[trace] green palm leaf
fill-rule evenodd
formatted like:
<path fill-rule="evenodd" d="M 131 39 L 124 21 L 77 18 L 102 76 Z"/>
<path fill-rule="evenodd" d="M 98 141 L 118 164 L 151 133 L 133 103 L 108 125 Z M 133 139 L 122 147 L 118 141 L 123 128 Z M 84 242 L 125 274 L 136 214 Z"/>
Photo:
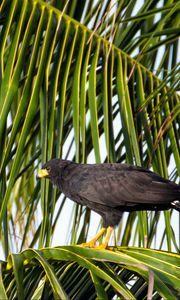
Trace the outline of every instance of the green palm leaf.
<path fill-rule="evenodd" d="M 9 295 L 9 299 L 11 299 L 12 288 L 10 285 L 9 277 L 11 276 L 11 282 L 14 281 L 13 291 L 13 295 L 20 295 L 24 294 L 25 299 L 30 299 L 32 294 L 43 293 L 49 298 L 54 294 L 54 298 L 59 297 L 63 299 L 73 299 L 78 296 L 82 297 L 88 293 L 89 299 L 95 297 L 95 290 L 99 296 L 103 295 L 105 299 L 116 294 L 125 299 L 136 299 L 137 296 L 142 298 L 145 289 L 147 291 L 149 276 L 150 272 L 152 273 L 155 281 L 156 297 L 160 296 L 167 298 L 178 299 L 179 281 L 179 256 L 173 253 L 163 252 L 147 249 L 120 247 L 114 251 L 103 250 L 100 254 L 99 250 L 86 249 L 76 246 L 65 246 L 67 247 L 47 248 L 39 251 L 31 249 L 26 250 L 19 254 L 8 256 L 8 264 L 4 264 L 3 270 L 4 282 L 1 286 L 7 290 Z M 18 291 L 19 281 L 19 276 L 15 277 L 18 270 L 18 265 L 21 265 L 20 269 L 24 274 L 23 284 Z M 34 284 L 29 295 L 28 293 L 31 285 L 32 275 L 36 273 L 38 279 Z M 144 282 L 144 289 L 139 290 L 139 281 Z M 86 285 L 86 289 L 80 291 L 78 287 Z M 14 270 L 15 278 L 12 278 L 12 269 Z M 82 282 L 77 284 L 80 276 Z M 126 287 L 123 282 L 124 280 L 129 287 Z"/>
<path fill-rule="evenodd" d="M 67 208 L 67 201 L 48 183 L 38 183 L 35 176 L 40 164 L 53 157 L 71 158 L 79 162 L 95 161 L 99 162 L 108 161 L 127 162 L 151 168 L 162 176 L 177 181 L 180 173 L 179 142 L 180 103 L 178 91 L 179 73 L 178 43 L 179 35 L 179 1 L 166 1 L 163 6 L 159 1 L 144 1 L 143 4 L 132 1 L 81 1 L 81 5 L 76 1 L 33 1 L 29 0 L 13 1 L 0 1 L 0 151 L 0 220 L 2 224 L 0 241 L 5 257 L 12 252 L 18 252 L 28 247 L 40 247 L 51 246 L 56 233 L 63 233 L 58 224 Z M 40 297 L 52 286 L 49 296 L 60 297 L 72 296 L 80 292 L 82 286 L 86 284 L 88 288 L 93 285 L 93 292 L 102 297 L 115 294 L 114 289 L 119 297 L 132 298 L 147 292 L 148 273 L 149 267 L 137 251 L 131 253 L 130 257 L 134 255 L 146 266 L 144 271 L 138 269 L 139 276 L 130 290 L 124 284 L 135 278 L 135 269 L 121 270 L 122 278 L 110 278 L 116 267 L 113 260 L 107 259 L 111 264 L 99 264 L 101 272 L 95 272 L 97 266 L 93 261 L 86 265 L 88 272 L 76 263 L 62 262 L 57 264 L 55 274 L 51 265 L 34 251 L 38 265 L 28 270 L 27 278 L 34 276 L 35 289 L 30 292 L 32 298 Z M 172 222 L 180 217 L 174 212 L 156 213 L 139 212 L 124 217 L 115 234 L 116 243 L 124 246 L 133 245 L 179 251 L 179 240 L 177 225 Z M 22 276 L 21 268 L 25 264 L 21 254 L 9 255 L 14 272 L 14 276 L 10 271 L 1 277 L 1 297 L 13 297 L 15 292 L 20 297 L 27 297 L 21 286 Z M 70 214 L 74 221 L 70 223 L 67 242 L 82 242 L 89 236 L 94 224 L 89 211 L 75 205 Z M 153 265 L 153 252 L 146 252 L 150 257 L 150 267 L 155 275 L 155 290 L 162 297 L 172 296 L 169 285 L 176 289 L 176 279 L 163 273 L 159 264 L 160 273 L 155 271 Z M 75 281 L 76 288 L 71 294 L 68 288 L 68 276 L 75 274 L 76 270 L 81 270 L 82 281 Z M 63 285 L 56 273 L 65 269 Z M 81 256 L 84 252 L 91 253 L 91 250 L 75 247 L 73 251 L 79 250 Z M 159 252 L 160 258 L 163 263 L 167 259 Z M 159 222 L 163 223 L 159 232 Z M 12 286 L 15 281 L 17 289 Z M 93 256 L 96 251 L 92 250 Z M 87 259 L 81 258 L 83 262 Z"/>

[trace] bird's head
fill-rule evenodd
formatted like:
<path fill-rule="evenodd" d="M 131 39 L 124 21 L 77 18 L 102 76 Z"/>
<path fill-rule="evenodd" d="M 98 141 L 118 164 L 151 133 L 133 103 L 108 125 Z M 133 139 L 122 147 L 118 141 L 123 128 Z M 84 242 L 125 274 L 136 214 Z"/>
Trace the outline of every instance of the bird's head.
<path fill-rule="evenodd" d="M 64 169 L 70 162 L 65 160 L 59 159 L 52 159 L 42 166 L 42 167 L 38 172 L 37 177 L 38 179 L 47 178 L 53 183 L 57 185 L 59 185 L 62 175 L 62 173 Z"/>

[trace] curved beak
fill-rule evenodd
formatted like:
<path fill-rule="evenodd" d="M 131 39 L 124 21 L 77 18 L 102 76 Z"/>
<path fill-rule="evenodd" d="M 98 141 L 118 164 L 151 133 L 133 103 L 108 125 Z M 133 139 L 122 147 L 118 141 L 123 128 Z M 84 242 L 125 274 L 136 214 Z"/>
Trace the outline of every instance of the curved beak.
<path fill-rule="evenodd" d="M 37 177 L 38 179 L 47 177 L 48 175 L 49 177 L 49 174 L 47 170 L 46 169 L 42 169 L 38 171 Z"/>

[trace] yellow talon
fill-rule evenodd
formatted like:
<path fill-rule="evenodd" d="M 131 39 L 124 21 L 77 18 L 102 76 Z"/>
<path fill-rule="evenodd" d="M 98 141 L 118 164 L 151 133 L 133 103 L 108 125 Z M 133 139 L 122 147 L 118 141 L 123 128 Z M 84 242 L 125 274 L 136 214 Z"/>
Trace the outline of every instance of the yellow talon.
<path fill-rule="evenodd" d="M 110 226 L 107 228 L 107 230 L 103 243 L 98 246 L 96 246 L 96 241 L 103 235 L 106 230 L 106 228 L 103 227 L 96 235 L 93 239 L 88 242 L 80 244 L 80 246 L 85 247 L 100 249 L 106 249 L 108 247 L 108 243 L 113 229 L 114 228 Z"/>
<path fill-rule="evenodd" d="M 96 242 L 103 234 L 106 230 L 107 229 L 103 227 L 95 236 L 93 239 L 88 242 L 84 243 L 83 243 L 79 246 L 93 248 L 97 246 L 95 244 Z"/>
<path fill-rule="evenodd" d="M 80 246 L 85 247 L 92 248 L 96 247 L 95 243 L 97 242 L 93 240 L 90 241 L 85 243 L 80 244 Z"/>
<path fill-rule="evenodd" d="M 95 249 L 100 250 L 104 250 L 108 248 L 107 244 L 101 243 L 103 244 L 101 244 L 97 246 L 95 246 Z"/>

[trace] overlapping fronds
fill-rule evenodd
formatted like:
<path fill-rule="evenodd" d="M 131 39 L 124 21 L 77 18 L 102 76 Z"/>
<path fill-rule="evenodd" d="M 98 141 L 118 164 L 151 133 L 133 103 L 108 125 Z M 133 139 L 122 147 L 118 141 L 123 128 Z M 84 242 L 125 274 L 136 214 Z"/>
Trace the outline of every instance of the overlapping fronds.
<path fill-rule="evenodd" d="M 48 248 L 39 250 L 28 249 L 18 254 L 13 254 L 8 257 L 8 263 L 3 265 L 4 289 L 0 290 L 0 294 L 3 299 L 12 299 L 17 296 L 20 299 L 84 299 L 82 298 L 93 299 L 99 296 L 99 299 L 111 299 L 116 295 L 123 299 L 141 299 L 145 297 L 147 293 L 150 298 L 152 295 L 157 299 L 163 298 L 170 299 L 178 299 L 178 289 L 180 289 L 178 264 L 180 259 L 178 255 L 147 249 L 119 247 L 115 252 L 105 250 L 101 252 L 101 258 L 98 250 L 83 249 L 77 246 L 65 246 L 67 247 Z M 148 291 L 148 283 L 151 281 L 152 284 Z M 153 291 L 153 282 L 155 282 Z"/>
<path fill-rule="evenodd" d="M 63 234 L 64 228 L 57 228 L 56 224 L 61 218 L 67 203 L 49 183 L 39 183 L 36 179 L 37 168 L 44 162 L 53 157 L 69 158 L 81 162 L 93 161 L 100 162 L 126 162 L 151 168 L 162 176 L 178 182 L 180 171 L 179 146 L 180 102 L 178 91 L 179 73 L 180 65 L 178 59 L 179 15 L 179 1 L 166 1 L 163 6 L 161 1 L 148 0 L 141 4 L 136 1 L 80 1 L 36 1 L 26 0 L 16 1 L 0 0 L 0 181 L 0 200 L 1 244 L 6 258 L 10 251 L 16 252 L 30 246 L 38 247 L 50 246 L 57 229 L 59 235 Z M 129 215 L 119 227 L 116 234 L 117 243 L 124 245 L 133 244 L 179 251 L 179 239 L 177 222 L 173 223 L 174 218 L 180 218 L 175 212 L 155 213 L 140 212 Z M 77 206 L 72 209 L 72 214 L 68 229 L 69 241 L 84 241 L 87 237 L 91 223 L 90 212 L 81 207 Z M 162 225 L 160 234 L 157 227 L 160 220 Z M 94 274 L 93 280 L 98 284 L 98 280 Z"/>

